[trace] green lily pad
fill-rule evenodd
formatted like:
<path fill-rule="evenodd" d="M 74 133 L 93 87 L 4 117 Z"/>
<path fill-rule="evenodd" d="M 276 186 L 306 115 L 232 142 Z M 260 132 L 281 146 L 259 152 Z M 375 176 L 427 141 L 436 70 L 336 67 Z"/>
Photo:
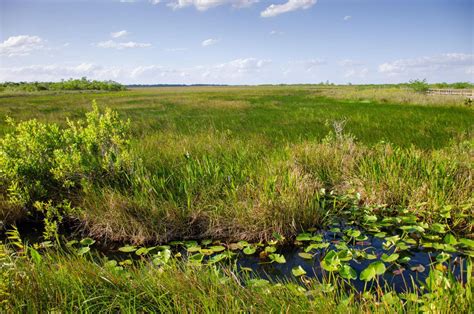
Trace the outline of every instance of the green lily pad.
<path fill-rule="evenodd" d="M 299 234 L 296 238 L 296 240 L 301 242 L 306 241 L 311 241 L 312 235 L 309 233 L 303 233 Z"/>
<path fill-rule="evenodd" d="M 399 254 L 395 253 L 390 255 L 388 255 L 384 253 L 381 257 L 381 260 L 384 262 L 390 263 L 395 261 L 399 258 Z"/>
<path fill-rule="evenodd" d="M 211 246 L 208 248 L 214 252 L 221 252 L 225 250 L 225 247 L 223 246 Z"/>
<path fill-rule="evenodd" d="M 138 249 L 134 246 L 123 246 L 125 247 L 121 247 L 118 249 L 120 252 L 129 253 L 134 252 Z"/>
<path fill-rule="evenodd" d="M 286 263 L 286 260 L 284 256 L 280 254 L 270 254 L 269 257 L 270 260 L 276 262 L 280 264 L 282 264 Z"/>
<path fill-rule="evenodd" d="M 292 268 L 292 274 L 296 277 L 298 277 L 306 274 L 306 272 L 301 266 L 297 266 L 297 267 Z"/>
<path fill-rule="evenodd" d="M 313 255 L 309 253 L 303 252 L 301 252 L 297 254 L 299 255 L 299 256 L 304 259 L 311 260 L 313 257 Z"/>
<path fill-rule="evenodd" d="M 350 266 L 346 264 L 345 264 L 340 268 L 339 273 L 341 276 L 342 277 L 346 279 L 350 279 L 354 280 L 357 278 L 357 274 L 355 270 Z"/>
<path fill-rule="evenodd" d="M 256 252 L 256 248 L 253 246 L 248 246 L 243 249 L 243 253 L 247 255 L 252 255 Z"/>
<path fill-rule="evenodd" d="M 85 246 L 89 246 L 95 243 L 95 240 L 94 240 L 90 238 L 85 238 L 81 240 L 80 243 L 81 245 Z"/>

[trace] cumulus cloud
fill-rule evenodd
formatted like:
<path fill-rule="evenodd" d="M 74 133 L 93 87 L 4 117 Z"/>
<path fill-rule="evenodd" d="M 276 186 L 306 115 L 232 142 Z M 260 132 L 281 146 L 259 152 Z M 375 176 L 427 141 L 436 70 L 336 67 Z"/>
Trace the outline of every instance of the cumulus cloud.
<path fill-rule="evenodd" d="M 131 41 L 127 42 L 118 42 L 111 40 L 107 40 L 109 41 L 105 41 L 97 43 L 97 46 L 101 48 L 108 48 L 121 50 L 125 49 L 136 48 L 144 48 L 151 47 L 151 43 L 140 43 Z"/>
<path fill-rule="evenodd" d="M 126 36 L 130 34 L 129 32 L 125 30 L 120 30 L 122 31 L 113 32 L 109 35 L 113 38 L 118 38 Z"/>
<path fill-rule="evenodd" d="M 390 62 L 387 62 L 379 65 L 378 70 L 381 73 L 389 75 L 412 74 L 419 74 L 423 75 L 437 71 L 444 70 L 448 70 L 463 69 L 467 71 L 469 67 L 474 64 L 474 54 L 456 53 L 446 53 L 440 55 L 406 59 L 401 59 Z"/>
<path fill-rule="evenodd" d="M 16 36 L 12 36 L 0 44 L 0 55 L 3 56 L 13 57 L 14 56 L 27 56 L 32 52 L 38 50 L 44 49 L 44 40 L 37 36 L 23 35 Z"/>
<path fill-rule="evenodd" d="M 288 0 L 286 3 L 282 4 L 272 4 L 265 9 L 265 10 L 261 12 L 261 16 L 264 17 L 272 17 L 285 13 L 297 10 L 304 9 L 308 9 L 314 5 L 316 4 L 317 0 Z"/>
<path fill-rule="evenodd" d="M 211 8 L 224 5 L 230 5 L 236 8 L 241 8 L 250 6 L 255 3 L 259 2 L 259 0 L 171 0 L 168 4 L 168 6 L 174 9 L 179 9 L 187 7 L 194 6 L 197 10 L 201 11 L 205 11 Z"/>
<path fill-rule="evenodd" d="M 201 45 L 204 47 L 210 46 L 215 44 L 219 42 L 219 40 L 217 39 L 209 38 L 211 39 L 207 39 L 203 41 L 202 41 Z"/>
<path fill-rule="evenodd" d="M 345 15 L 347 16 L 344 16 L 343 20 L 346 21 L 350 20 L 352 17 L 349 15 Z"/>

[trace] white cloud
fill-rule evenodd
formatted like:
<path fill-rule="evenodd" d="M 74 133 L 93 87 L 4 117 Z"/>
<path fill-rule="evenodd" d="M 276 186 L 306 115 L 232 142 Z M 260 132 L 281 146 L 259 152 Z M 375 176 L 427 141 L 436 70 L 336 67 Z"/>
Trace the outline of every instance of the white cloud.
<path fill-rule="evenodd" d="M 270 30 L 270 35 L 283 35 L 284 33 L 284 32 L 273 30 L 271 32 Z"/>
<path fill-rule="evenodd" d="M 314 5 L 316 4 L 317 0 L 288 0 L 286 3 L 282 4 L 272 4 L 265 9 L 265 10 L 261 12 L 261 16 L 264 17 L 272 17 L 285 13 L 297 10 L 304 9 L 308 9 Z"/>
<path fill-rule="evenodd" d="M 109 48 L 121 50 L 125 49 L 136 48 L 144 48 L 151 47 L 151 43 L 139 43 L 131 41 L 127 42 L 118 42 L 111 40 L 107 40 L 109 41 L 105 41 L 97 43 L 97 46 L 101 48 Z"/>
<path fill-rule="evenodd" d="M 379 65 L 378 72 L 393 76 L 403 74 L 415 74 L 423 76 L 427 74 L 444 70 L 449 70 L 464 69 L 466 72 L 470 66 L 473 66 L 474 62 L 474 54 L 456 53 L 447 53 L 439 55 L 407 59 L 401 59 L 390 62 L 387 62 Z"/>
<path fill-rule="evenodd" d="M 248 7 L 255 3 L 259 2 L 259 0 L 171 0 L 168 4 L 168 6 L 174 9 L 179 9 L 191 6 L 193 6 L 200 11 L 204 11 L 214 7 L 225 5 L 231 5 L 232 7 L 239 8 Z"/>
<path fill-rule="evenodd" d="M 209 38 L 211 39 L 207 39 L 203 41 L 202 41 L 201 45 L 204 47 L 210 46 L 215 44 L 219 42 L 219 40 L 217 39 Z"/>
<path fill-rule="evenodd" d="M 123 30 L 119 31 L 110 33 L 110 36 L 113 38 L 118 38 L 126 36 L 130 34 L 129 32 L 125 30 Z"/>
<path fill-rule="evenodd" d="M 2 43 L 0 43 L 0 55 L 3 56 L 13 57 L 14 56 L 25 56 L 29 55 L 32 51 L 40 50 L 44 48 L 44 40 L 37 36 L 21 35 L 15 36 L 10 37 Z"/>
<path fill-rule="evenodd" d="M 350 20 L 352 17 L 353 16 L 347 15 L 345 16 L 344 16 L 343 20 L 346 21 Z"/>
<path fill-rule="evenodd" d="M 155 5 L 161 3 L 161 0 L 149 0 L 150 3 Z"/>

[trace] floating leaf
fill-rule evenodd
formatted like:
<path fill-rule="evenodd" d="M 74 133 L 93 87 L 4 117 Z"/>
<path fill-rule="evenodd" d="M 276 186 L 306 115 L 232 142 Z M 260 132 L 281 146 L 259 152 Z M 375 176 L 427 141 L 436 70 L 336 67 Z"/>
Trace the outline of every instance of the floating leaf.
<path fill-rule="evenodd" d="M 80 243 L 81 245 L 85 246 L 89 246 L 95 243 L 95 240 L 94 240 L 90 238 L 85 238 L 81 240 Z"/>
<path fill-rule="evenodd" d="M 347 230 L 346 231 L 346 235 L 350 236 L 351 237 L 355 238 L 361 235 L 361 231 L 356 229 L 349 229 Z"/>
<path fill-rule="evenodd" d="M 221 252 L 225 250 L 225 247 L 223 246 L 211 246 L 208 248 L 214 252 Z"/>
<path fill-rule="evenodd" d="M 337 257 L 338 255 L 339 260 L 344 261 L 348 261 L 352 260 L 353 256 L 350 250 L 344 250 L 339 252 L 338 253 Z"/>
<path fill-rule="evenodd" d="M 189 246 L 188 245 L 187 250 L 189 253 L 193 253 L 201 251 L 201 246 L 197 245 L 195 246 Z"/>
<path fill-rule="evenodd" d="M 376 277 L 376 273 L 374 268 L 369 266 L 370 267 L 365 268 L 360 274 L 359 279 L 365 281 L 369 281 L 375 278 Z"/>
<path fill-rule="evenodd" d="M 379 238 L 384 238 L 386 236 L 386 232 L 379 232 L 373 235 L 376 237 Z"/>
<path fill-rule="evenodd" d="M 286 263 L 286 260 L 284 256 L 280 254 L 270 254 L 269 256 L 270 260 L 276 262 L 280 264 L 282 264 Z"/>
<path fill-rule="evenodd" d="M 248 246 L 243 249 L 243 253 L 247 255 L 252 255 L 256 252 L 256 248 L 253 246 Z"/>
<path fill-rule="evenodd" d="M 125 253 L 128 253 L 136 251 L 138 249 L 134 246 L 125 246 L 118 249 L 118 250 Z"/>
<path fill-rule="evenodd" d="M 304 259 L 308 259 L 309 260 L 313 258 L 313 255 L 309 253 L 303 252 L 298 253 L 299 256 Z"/>
<path fill-rule="evenodd" d="M 208 239 L 205 239 L 201 241 L 201 244 L 204 246 L 206 246 L 212 243 L 212 240 Z"/>
<path fill-rule="evenodd" d="M 397 269 L 392 271 L 393 274 L 396 275 L 402 275 L 405 270 L 406 269 L 402 267 L 402 268 Z"/>
<path fill-rule="evenodd" d="M 311 244 L 307 247 L 305 248 L 305 252 L 309 252 L 316 249 L 324 249 L 328 247 L 329 247 L 330 244 L 326 242 L 322 242 L 324 243 L 315 243 Z"/>
<path fill-rule="evenodd" d="M 266 247 L 265 248 L 265 252 L 269 253 L 273 253 L 277 251 L 275 250 L 277 250 L 275 246 L 268 246 Z"/>
<path fill-rule="evenodd" d="M 200 264 L 202 261 L 204 257 L 205 256 L 201 253 L 196 253 L 198 254 L 194 254 L 190 256 L 189 255 L 188 261 L 195 264 Z"/>
<path fill-rule="evenodd" d="M 346 264 L 345 264 L 340 268 L 339 273 L 343 278 L 351 280 L 349 279 L 351 279 L 355 280 L 357 278 L 357 274 L 355 270 L 350 266 Z"/>
<path fill-rule="evenodd" d="M 376 222 L 377 221 L 377 217 L 374 215 L 365 215 L 364 218 L 365 222 L 370 223 Z"/>
<path fill-rule="evenodd" d="M 218 254 L 213 256 L 212 256 L 209 261 L 211 263 L 217 263 L 229 257 L 225 254 Z"/>
<path fill-rule="evenodd" d="M 410 269 L 413 271 L 417 272 L 421 272 L 420 273 L 425 271 L 425 267 L 423 265 L 419 264 L 419 265 L 411 267 Z"/>
<path fill-rule="evenodd" d="M 306 272 L 301 266 L 297 266 L 297 267 L 292 268 L 292 274 L 296 277 L 298 277 L 306 274 Z"/>
<path fill-rule="evenodd" d="M 296 238 L 296 240 L 301 242 L 306 241 L 311 241 L 312 235 L 309 233 L 303 233 L 299 234 Z"/>
<path fill-rule="evenodd" d="M 393 253 L 395 254 L 388 255 L 384 253 L 381 257 L 381 260 L 384 262 L 390 263 L 395 261 L 399 258 L 399 254 Z"/>
<path fill-rule="evenodd" d="M 408 256 L 406 256 L 401 258 L 397 261 L 400 263 L 407 263 L 412 259 Z"/>
<path fill-rule="evenodd" d="M 326 254 L 326 255 L 321 262 L 321 266 L 324 270 L 332 272 L 333 271 L 337 271 L 341 265 L 341 262 L 336 252 L 332 250 Z"/>
<path fill-rule="evenodd" d="M 382 262 L 378 261 L 370 264 L 367 268 L 362 271 L 360 275 L 360 279 L 364 281 L 369 281 L 373 279 L 378 275 L 382 275 L 385 273 L 386 269 L 385 264 Z"/>

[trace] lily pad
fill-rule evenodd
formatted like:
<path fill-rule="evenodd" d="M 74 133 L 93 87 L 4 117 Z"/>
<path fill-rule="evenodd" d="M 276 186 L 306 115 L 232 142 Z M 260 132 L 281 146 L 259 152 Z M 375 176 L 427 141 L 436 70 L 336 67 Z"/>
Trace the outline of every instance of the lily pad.
<path fill-rule="evenodd" d="M 357 274 L 355 270 L 350 266 L 346 264 L 345 264 L 340 268 L 339 273 L 341 276 L 342 277 L 346 279 L 350 279 L 354 280 L 357 279 Z"/>
<path fill-rule="evenodd" d="M 303 252 L 301 252 L 297 254 L 299 255 L 299 256 L 304 259 L 311 260 L 313 257 L 313 255 L 309 253 Z"/>
<path fill-rule="evenodd" d="M 306 272 L 301 266 L 297 266 L 297 267 L 292 268 L 292 274 L 296 277 L 298 277 L 306 274 Z"/>
<path fill-rule="evenodd" d="M 381 257 L 381 260 L 384 262 L 390 263 L 395 261 L 399 258 L 399 254 L 395 253 L 390 255 L 388 255 L 384 253 Z"/>

